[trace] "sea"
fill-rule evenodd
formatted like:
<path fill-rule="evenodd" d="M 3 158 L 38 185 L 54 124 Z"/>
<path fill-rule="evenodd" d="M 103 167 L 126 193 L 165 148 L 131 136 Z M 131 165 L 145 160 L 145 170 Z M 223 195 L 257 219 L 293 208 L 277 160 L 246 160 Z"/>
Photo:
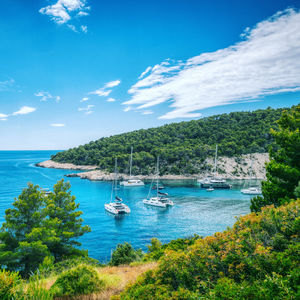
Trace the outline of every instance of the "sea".
<path fill-rule="evenodd" d="M 209 192 L 199 187 L 194 180 L 162 181 L 165 188 L 164 192 L 169 194 L 175 205 L 167 209 L 145 206 L 142 201 L 148 195 L 150 183 L 146 183 L 144 187 L 122 187 L 118 190 L 118 194 L 131 209 L 131 214 L 120 217 L 115 217 L 104 210 L 104 204 L 109 202 L 111 197 L 111 182 L 105 182 L 84 180 L 77 177 L 63 177 L 67 174 L 77 172 L 73 170 L 49 169 L 35 166 L 36 163 L 47 160 L 58 151 L 0 151 L 0 224 L 4 222 L 5 210 L 11 207 L 14 200 L 30 182 L 51 190 L 54 184 L 59 180 L 63 178 L 71 183 L 72 194 L 76 196 L 76 202 L 80 204 L 79 208 L 83 213 L 84 224 L 91 226 L 91 232 L 84 235 L 79 240 L 82 244 L 82 248 L 88 250 L 90 256 L 104 262 L 109 261 L 112 252 L 119 243 L 129 242 L 136 248 L 140 248 L 145 252 L 153 236 L 165 243 L 177 238 L 189 237 L 195 234 L 206 236 L 222 231 L 233 225 L 237 217 L 249 213 L 249 209 L 251 196 L 241 194 L 240 189 L 249 185 L 249 181 L 241 180 L 232 181 L 232 190 L 216 190 Z"/>

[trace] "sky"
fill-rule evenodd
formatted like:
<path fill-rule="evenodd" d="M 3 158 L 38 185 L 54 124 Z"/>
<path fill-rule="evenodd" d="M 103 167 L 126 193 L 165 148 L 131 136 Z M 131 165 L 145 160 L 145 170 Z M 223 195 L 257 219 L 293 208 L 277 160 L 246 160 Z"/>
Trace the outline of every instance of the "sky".
<path fill-rule="evenodd" d="M 251 0 L 246 1 L 234 0 L 126 0 L 105 1 L 99 0 L 1 0 L 0 25 L 0 150 L 61 150 L 77 146 L 102 137 L 144 128 L 156 127 L 168 123 L 184 121 L 235 111 L 249 111 L 270 107 L 288 107 L 300 103 L 300 0 Z"/>

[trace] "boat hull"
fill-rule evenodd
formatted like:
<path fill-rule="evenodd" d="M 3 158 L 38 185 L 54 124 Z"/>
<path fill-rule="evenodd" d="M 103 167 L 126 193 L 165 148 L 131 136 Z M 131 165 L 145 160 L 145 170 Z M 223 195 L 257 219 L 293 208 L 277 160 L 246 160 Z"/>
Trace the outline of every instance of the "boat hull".
<path fill-rule="evenodd" d="M 144 204 L 157 207 L 166 208 L 167 206 L 167 204 L 165 203 L 163 203 L 159 201 L 156 199 L 151 198 L 149 199 L 144 199 L 143 202 Z"/>
<path fill-rule="evenodd" d="M 130 213 L 130 208 L 126 205 L 124 204 L 122 209 L 119 209 L 110 204 L 105 204 L 105 210 L 110 213 L 116 215 L 126 214 Z"/>
<path fill-rule="evenodd" d="M 215 189 L 230 189 L 231 187 L 232 186 L 226 183 L 200 183 L 201 188 L 211 188 L 211 187 Z"/>
<path fill-rule="evenodd" d="M 120 185 L 126 187 L 131 187 L 140 186 L 144 186 L 144 182 L 140 181 L 141 182 L 134 182 L 130 183 L 132 182 L 122 181 L 124 182 L 120 182 Z"/>

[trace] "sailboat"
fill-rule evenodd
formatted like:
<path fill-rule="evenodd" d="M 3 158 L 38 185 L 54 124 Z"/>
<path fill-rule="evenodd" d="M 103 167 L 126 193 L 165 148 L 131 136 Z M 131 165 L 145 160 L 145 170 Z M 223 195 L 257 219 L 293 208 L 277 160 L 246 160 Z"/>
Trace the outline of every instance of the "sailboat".
<path fill-rule="evenodd" d="M 143 200 L 143 202 L 144 204 L 153 206 L 165 208 L 168 206 L 172 206 L 174 205 L 173 201 L 170 200 L 167 193 L 160 192 L 159 189 L 159 164 L 159 155 L 157 159 L 156 176 L 156 196 L 152 197 L 150 197 L 154 179 L 152 181 L 149 190 L 147 198 Z"/>
<path fill-rule="evenodd" d="M 118 215 L 130 213 L 130 208 L 122 202 L 122 200 L 119 196 L 118 197 L 116 192 L 117 188 L 117 159 L 115 159 L 115 177 L 113 182 L 112 185 L 111 197 L 110 202 L 105 204 L 105 210 L 115 215 Z M 114 201 L 113 198 L 114 194 L 115 196 Z"/>
<path fill-rule="evenodd" d="M 251 167 L 250 182 L 250 186 L 248 188 L 240 190 L 242 194 L 251 195 L 258 195 L 262 194 L 262 190 L 258 187 L 256 186 L 252 186 L 251 182 L 253 177 L 253 160 L 251 160 Z"/>
<path fill-rule="evenodd" d="M 217 174 L 217 159 L 218 145 L 216 145 L 215 155 L 214 164 L 214 172 L 213 170 L 214 176 L 212 177 L 208 177 L 202 180 L 200 179 L 199 179 L 196 181 L 200 184 L 201 188 L 206 188 L 211 190 L 208 191 L 213 191 L 210 189 L 214 188 L 225 189 L 230 189 L 231 187 L 232 186 L 228 184 L 225 179 L 220 178 L 216 176 Z"/>
<path fill-rule="evenodd" d="M 123 185 L 124 187 L 139 186 L 144 186 L 144 182 L 141 180 L 136 178 L 132 178 L 132 161 L 133 147 L 131 147 L 130 164 L 130 170 L 129 179 L 124 181 L 120 182 L 120 185 Z"/>

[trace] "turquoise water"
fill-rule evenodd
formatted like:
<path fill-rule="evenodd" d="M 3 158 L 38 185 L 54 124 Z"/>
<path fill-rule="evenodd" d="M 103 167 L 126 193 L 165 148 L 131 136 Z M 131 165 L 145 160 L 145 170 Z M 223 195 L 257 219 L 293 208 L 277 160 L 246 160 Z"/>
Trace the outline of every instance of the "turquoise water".
<path fill-rule="evenodd" d="M 80 239 L 83 248 L 88 249 L 91 256 L 106 262 L 110 256 L 111 250 L 115 248 L 118 243 L 129 242 L 134 246 L 145 250 L 152 237 L 156 237 L 164 243 L 176 238 L 189 236 L 195 234 L 206 236 L 225 229 L 235 223 L 235 217 L 249 212 L 250 196 L 240 194 L 240 188 L 248 184 L 243 181 L 233 182 L 233 190 L 216 190 L 211 192 L 201 189 L 192 181 L 163 182 L 167 191 L 176 205 L 168 209 L 164 209 L 144 206 L 142 199 L 147 196 L 149 185 L 142 187 L 121 188 L 118 192 L 131 209 L 132 214 L 117 218 L 104 211 L 104 203 L 110 201 L 111 186 L 110 182 L 93 182 L 76 178 L 65 178 L 71 183 L 72 191 L 80 205 L 80 209 L 84 212 L 83 216 L 85 223 L 91 227 L 92 231 Z M 14 200 L 21 192 L 28 182 L 32 182 L 46 188 L 50 188 L 66 174 L 74 171 L 50 169 L 35 167 L 35 163 L 49 159 L 50 155 L 57 151 L 0 151 L 0 222 L 3 222 L 5 209 L 9 208 Z"/>

